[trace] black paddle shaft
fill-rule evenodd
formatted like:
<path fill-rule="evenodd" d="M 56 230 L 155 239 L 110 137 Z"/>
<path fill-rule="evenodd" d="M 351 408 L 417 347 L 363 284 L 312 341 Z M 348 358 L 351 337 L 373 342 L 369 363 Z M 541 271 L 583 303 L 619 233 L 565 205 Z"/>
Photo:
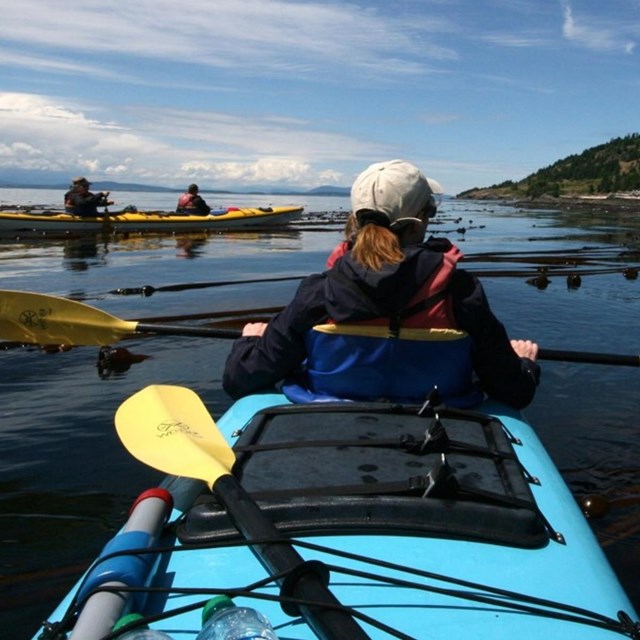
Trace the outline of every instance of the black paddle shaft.
<path fill-rule="evenodd" d="M 547 349 L 540 348 L 538 355 L 539 358 L 545 360 L 553 360 L 567 362 L 625 366 L 640 367 L 640 356 L 635 356 L 619 354 L 596 353 Z"/>
<path fill-rule="evenodd" d="M 286 541 L 278 542 L 257 542 L 251 545 L 252 550 L 271 575 L 284 574 L 284 578 L 279 580 L 284 595 L 317 604 L 295 604 L 298 610 L 320 640 L 370 640 L 351 614 L 343 607 L 328 587 L 321 570 L 324 565 L 314 562 L 305 562 L 292 545 Z M 212 488 L 215 495 L 225 508 L 232 521 L 248 542 L 263 540 L 282 540 L 282 536 L 270 519 L 266 516 L 233 476 L 226 474 L 217 479 Z M 291 615 L 292 608 L 283 603 L 283 610 Z"/>
<path fill-rule="evenodd" d="M 218 329 L 209 327 L 182 325 L 166 325 L 151 323 L 145 323 L 139 322 L 136 326 L 135 333 L 151 333 L 161 335 L 194 336 L 198 336 L 227 339 L 236 339 L 242 336 L 242 331 L 238 329 Z"/>
<path fill-rule="evenodd" d="M 587 352 L 560 350 L 540 348 L 538 354 L 540 360 L 621 366 L 640 367 L 640 356 L 632 355 Z M 236 339 L 242 336 L 242 329 L 220 329 L 208 327 L 183 325 L 167 325 L 139 322 L 136 327 L 136 333 L 150 333 L 162 335 L 198 336 L 225 339 Z"/>

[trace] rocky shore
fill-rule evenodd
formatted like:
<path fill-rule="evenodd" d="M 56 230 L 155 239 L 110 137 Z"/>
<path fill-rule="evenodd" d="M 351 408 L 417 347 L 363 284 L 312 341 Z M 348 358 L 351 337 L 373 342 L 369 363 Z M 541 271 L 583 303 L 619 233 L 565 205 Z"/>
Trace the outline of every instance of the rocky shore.
<path fill-rule="evenodd" d="M 611 213 L 623 214 L 627 213 L 632 214 L 640 213 L 640 198 L 636 197 L 623 197 L 610 196 L 606 197 L 575 197 L 543 198 L 532 200 L 518 200 L 515 205 L 524 208 L 531 208 L 558 209 L 564 211 Z"/>
<path fill-rule="evenodd" d="M 640 213 L 640 194 L 627 195 L 613 194 L 602 196 L 563 196 L 559 197 L 543 196 L 539 198 L 529 199 L 510 198 L 484 191 L 479 191 L 473 194 L 464 196 L 459 199 L 480 200 L 486 201 L 490 200 L 497 201 L 520 208 L 570 211 L 585 212 L 596 212 L 627 213 L 631 214 Z"/>

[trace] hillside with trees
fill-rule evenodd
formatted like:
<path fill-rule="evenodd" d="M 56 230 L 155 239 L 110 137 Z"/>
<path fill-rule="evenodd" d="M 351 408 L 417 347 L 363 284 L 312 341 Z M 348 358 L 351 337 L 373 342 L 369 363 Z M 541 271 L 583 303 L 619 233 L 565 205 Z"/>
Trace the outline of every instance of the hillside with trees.
<path fill-rule="evenodd" d="M 558 198 L 564 196 L 590 196 L 614 194 L 614 193 L 640 191 L 640 134 L 636 133 L 613 139 L 606 143 L 569 156 L 535 172 L 517 183 L 511 180 L 484 188 L 474 188 L 459 194 L 458 198 L 535 199 L 546 197 Z"/>

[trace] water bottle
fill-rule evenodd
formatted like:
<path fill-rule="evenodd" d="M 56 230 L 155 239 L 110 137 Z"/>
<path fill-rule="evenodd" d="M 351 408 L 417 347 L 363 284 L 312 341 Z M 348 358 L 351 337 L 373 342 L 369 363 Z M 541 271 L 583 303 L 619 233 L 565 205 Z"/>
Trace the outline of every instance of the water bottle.
<path fill-rule="evenodd" d="M 146 626 L 139 626 L 124 633 L 118 637 L 118 640 L 173 640 L 170 636 L 161 631 L 150 629 Z M 143 619 L 143 616 L 133 613 L 124 616 L 118 620 L 113 627 L 113 631 L 116 631 L 129 624 L 137 620 Z"/>
<path fill-rule="evenodd" d="M 237 607 L 228 596 L 220 596 L 210 600 L 204 607 L 202 615 L 203 626 L 195 640 L 278 640 L 277 636 L 269 622 L 262 614 L 252 608 L 244 607 Z"/>

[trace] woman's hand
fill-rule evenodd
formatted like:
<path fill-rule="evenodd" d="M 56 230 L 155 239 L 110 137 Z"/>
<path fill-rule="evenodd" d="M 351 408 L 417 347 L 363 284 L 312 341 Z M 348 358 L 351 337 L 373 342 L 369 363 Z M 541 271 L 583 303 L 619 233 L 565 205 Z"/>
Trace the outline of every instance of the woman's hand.
<path fill-rule="evenodd" d="M 262 336 L 267 327 L 267 323 L 259 322 L 255 323 L 249 323 L 244 326 L 242 332 L 242 336 L 255 336 L 259 337 Z"/>
<path fill-rule="evenodd" d="M 538 344 L 529 340 L 511 340 L 511 345 L 514 350 L 519 357 L 527 358 L 535 362 L 537 360 L 538 350 L 539 349 Z"/>

